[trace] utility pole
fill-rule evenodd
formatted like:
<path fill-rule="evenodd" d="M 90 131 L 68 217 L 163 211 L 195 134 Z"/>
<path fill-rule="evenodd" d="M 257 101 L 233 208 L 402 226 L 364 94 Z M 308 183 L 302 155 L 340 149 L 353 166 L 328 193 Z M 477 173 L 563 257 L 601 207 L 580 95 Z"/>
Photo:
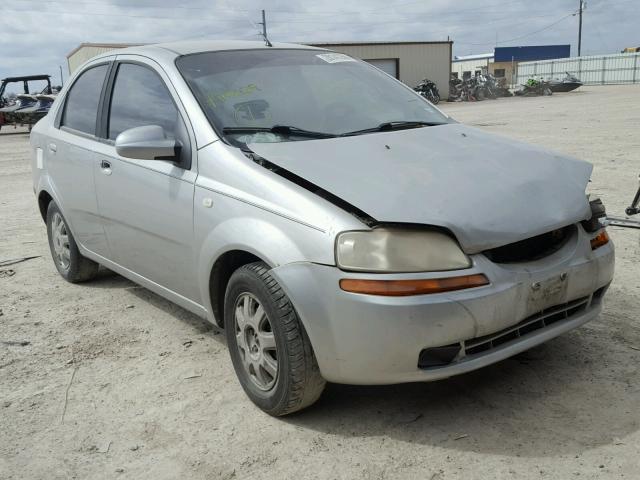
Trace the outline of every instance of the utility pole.
<path fill-rule="evenodd" d="M 578 43 L 578 57 L 581 56 L 581 47 L 582 27 L 582 18 L 584 7 L 585 7 L 584 0 L 579 0 L 579 22 Z"/>
<path fill-rule="evenodd" d="M 259 22 L 259 25 L 262 25 L 262 35 L 264 39 L 266 46 L 272 47 L 272 45 L 268 38 L 267 34 L 266 17 L 265 11 L 263 8 L 262 13 L 262 22 Z"/>

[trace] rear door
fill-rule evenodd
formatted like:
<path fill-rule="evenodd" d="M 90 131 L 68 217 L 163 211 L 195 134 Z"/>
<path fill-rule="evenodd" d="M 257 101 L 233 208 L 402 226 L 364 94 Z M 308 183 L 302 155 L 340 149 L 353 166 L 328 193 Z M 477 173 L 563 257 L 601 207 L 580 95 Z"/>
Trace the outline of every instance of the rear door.
<path fill-rule="evenodd" d="M 88 67 L 76 78 L 62 101 L 64 102 L 57 114 L 55 122 L 56 134 L 48 139 L 44 149 L 45 165 L 60 203 L 60 207 L 73 233 L 75 240 L 87 249 L 102 256 L 108 253 L 105 234 L 98 212 L 94 181 L 95 147 L 100 141 L 96 134 L 98 112 L 111 63 L 108 59 L 102 59 L 95 64 Z"/>
<path fill-rule="evenodd" d="M 186 298 L 199 303 L 200 297 L 197 286 L 193 250 L 193 199 L 196 174 L 191 146 L 195 144 L 188 119 L 167 77 L 159 66 L 147 58 L 127 55 L 118 57 L 111 74 L 103 112 L 102 135 L 106 138 L 100 147 L 94 164 L 99 211 L 103 220 L 110 249 L 111 260 L 141 276 Z M 115 150 L 115 138 L 127 129 L 146 125 L 161 125 L 167 137 L 178 139 L 183 145 L 179 162 L 160 160 L 145 160 L 120 157 Z"/>

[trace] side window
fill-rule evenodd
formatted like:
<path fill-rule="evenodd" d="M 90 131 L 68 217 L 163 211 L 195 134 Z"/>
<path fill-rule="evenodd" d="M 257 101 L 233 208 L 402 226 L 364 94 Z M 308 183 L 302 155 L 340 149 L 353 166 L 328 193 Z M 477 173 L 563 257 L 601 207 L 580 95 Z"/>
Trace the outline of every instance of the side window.
<path fill-rule="evenodd" d="M 109 114 L 108 133 L 108 139 L 114 139 L 122 132 L 131 128 L 149 125 L 158 125 L 164 128 L 167 137 L 176 138 L 180 129 L 181 119 L 168 90 L 160 77 L 149 68 L 134 64 L 123 63 L 119 66 L 114 85 Z"/>
<path fill-rule="evenodd" d="M 108 65 L 100 65 L 87 70 L 76 80 L 68 93 L 61 122 L 61 126 L 65 126 L 78 131 L 93 135 L 95 132 L 98 106 Z"/>

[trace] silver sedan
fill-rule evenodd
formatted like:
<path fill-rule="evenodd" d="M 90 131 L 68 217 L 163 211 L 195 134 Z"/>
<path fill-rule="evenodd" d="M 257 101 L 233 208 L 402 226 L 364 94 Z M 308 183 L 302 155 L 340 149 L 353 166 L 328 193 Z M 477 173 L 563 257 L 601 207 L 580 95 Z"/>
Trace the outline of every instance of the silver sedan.
<path fill-rule="evenodd" d="M 356 384 L 384 384 L 442 379 L 494 363 L 571 330 L 597 316 L 614 270 L 614 248 L 602 223 L 603 205 L 584 193 L 593 168 L 588 163 L 461 125 L 398 81 L 366 63 L 339 53 L 298 45 L 245 42 L 187 42 L 128 48 L 93 58 L 74 74 L 45 118 L 32 131 L 34 190 L 47 229 L 54 265 L 70 283 L 91 280 L 101 264 L 225 329 L 233 367 L 250 400 L 271 415 L 284 415 L 311 405 L 322 393 L 326 381 Z"/>

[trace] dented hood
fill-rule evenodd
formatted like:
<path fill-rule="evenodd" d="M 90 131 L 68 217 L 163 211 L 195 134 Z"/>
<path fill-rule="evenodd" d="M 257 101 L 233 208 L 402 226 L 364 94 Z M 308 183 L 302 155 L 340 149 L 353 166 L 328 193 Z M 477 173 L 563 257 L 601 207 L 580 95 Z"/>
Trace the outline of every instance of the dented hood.
<path fill-rule="evenodd" d="M 589 163 L 560 155 L 541 148 L 490 134 L 459 124 L 447 125 L 321 140 L 273 143 L 254 143 L 249 146 L 254 152 L 269 161 L 307 180 L 358 208 L 379 222 L 409 223 L 440 226 L 450 230 L 468 254 L 522 240 L 588 218 L 591 212 L 584 192 L 593 169 Z"/>

